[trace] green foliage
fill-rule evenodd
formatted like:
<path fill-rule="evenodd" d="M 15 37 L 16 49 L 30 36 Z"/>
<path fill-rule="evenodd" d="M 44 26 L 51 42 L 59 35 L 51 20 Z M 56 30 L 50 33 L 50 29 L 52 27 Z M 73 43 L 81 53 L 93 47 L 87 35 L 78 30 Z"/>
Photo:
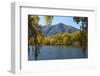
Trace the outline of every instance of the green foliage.
<path fill-rule="evenodd" d="M 73 32 L 71 36 L 71 41 L 73 42 L 82 40 L 81 39 L 81 35 L 79 31 L 77 32 Z"/>
<path fill-rule="evenodd" d="M 80 27 L 81 37 L 80 35 L 81 39 L 80 37 L 81 41 L 80 39 L 81 47 L 83 47 L 84 48 L 88 46 L 87 44 L 88 42 L 88 17 L 73 17 L 74 23 L 75 21 L 78 25 L 80 22 Z M 72 38 L 72 40 L 73 40 L 73 39 Z M 77 40 L 77 39 L 76 38 L 76 40 Z"/>
<path fill-rule="evenodd" d="M 28 44 L 31 45 L 35 45 L 33 46 L 38 45 L 38 46 L 42 45 L 40 46 L 45 45 L 67 45 L 65 46 L 70 45 L 71 45 L 75 42 L 77 42 L 82 43 L 82 47 L 86 47 L 87 45 L 87 32 L 81 31 L 80 31 L 69 33 L 66 32 L 62 34 L 57 34 L 51 37 L 46 37 L 42 34 L 41 29 L 41 27 L 39 25 L 39 16 L 33 16 L 29 15 L 28 18 L 28 25 L 29 29 L 31 32 L 31 34 L 28 38 Z M 83 21 L 83 22 L 86 26 L 87 22 L 87 18 L 85 17 L 75 17 L 72 19 L 78 23 Z M 53 16 L 45 16 L 45 19 L 47 23 L 46 22 L 47 25 L 51 23 L 53 18 Z"/>
<path fill-rule="evenodd" d="M 36 61 L 39 53 L 39 49 L 41 44 L 41 37 L 43 37 L 40 26 L 39 25 L 39 16 L 33 16 L 29 15 L 28 18 L 28 34 L 29 32 L 28 37 L 28 45 L 34 45 L 35 49 L 35 59 Z"/>
<path fill-rule="evenodd" d="M 50 37 L 46 37 L 40 36 L 42 35 L 37 36 L 37 41 L 38 45 L 67 45 L 65 46 L 69 45 L 73 45 L 73 43 L 77 43 L 75 42 L 80 43 L 82 42 L 80 41 L 84 41 L 84 45 L 86 48 L 86 43 L 85 43 L 87 40 L 87 34 L 88 33 L 84 32 L 83 31 L 84 35 L 82 38 L 81 35 L 80 31 L 76 31 L 78 32 L 69 33 L 57 34 L 54 36 Z M 29 44 L 33 44 L 34 45 L 33 41 L 32 43 L 32 38 L 30 38 Z M 34 40 L 34 39 L 33 38 L 33 40 Z"/>

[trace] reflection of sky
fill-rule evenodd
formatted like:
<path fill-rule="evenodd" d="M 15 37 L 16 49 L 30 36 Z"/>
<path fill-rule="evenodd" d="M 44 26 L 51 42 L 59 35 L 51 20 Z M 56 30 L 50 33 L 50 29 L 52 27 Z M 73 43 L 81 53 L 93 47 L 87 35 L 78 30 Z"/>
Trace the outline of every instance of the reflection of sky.
<path fill-rule="evenodd" d="M 64 24 L 73 26 L 74 27 L 79 29 L 80 28 L 80 24 L 77 24 L 77 23 L 73 21 L 73 17 L 69 16 L 54 16 L 53 18 L 52 25 L 60 23 L 64 23 Z M 44 16 L 39 16 L 40 18 L 39 24 L 43 26 L 44 24 L 45 26 Z"/>

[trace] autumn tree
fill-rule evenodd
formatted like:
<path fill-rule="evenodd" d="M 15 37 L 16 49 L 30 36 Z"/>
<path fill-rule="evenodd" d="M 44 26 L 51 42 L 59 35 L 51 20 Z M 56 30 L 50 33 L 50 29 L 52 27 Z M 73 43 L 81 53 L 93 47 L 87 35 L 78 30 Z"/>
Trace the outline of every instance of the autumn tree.
<path fill-rule="evenodd" d="M 40 20 L 39 16 L 28 15 L 28 47 L 30 43 L 31 45 L 32 43 L 32 47 L 34 44 L 35 48 L 35 60 L 37 60 L 38 55 L 39 47 L 42 43 L 43 39 L 42 41 L 43 37 L 43 35 L 41 31 L 41 28 L 39 24 L 39 20 Z M 53 16 L 44 16 L 44 19 L 46 23 L 47 28 L 52 22 Z"/>
<path fill-rule="evenodd" d="M 87 38 L 88 32 L 88 17 L 73 17 L 74 23 L 75 21 L 78 25 L 80 22 L 81 27 L 80 25 L 81 38 L 81 42 L 80 40 L 81 46 L 83 49 L 84 52 L 87 47 L 88 37 Z M 84 34 L 85 34 L 85 35 L 84 36 Z"/>

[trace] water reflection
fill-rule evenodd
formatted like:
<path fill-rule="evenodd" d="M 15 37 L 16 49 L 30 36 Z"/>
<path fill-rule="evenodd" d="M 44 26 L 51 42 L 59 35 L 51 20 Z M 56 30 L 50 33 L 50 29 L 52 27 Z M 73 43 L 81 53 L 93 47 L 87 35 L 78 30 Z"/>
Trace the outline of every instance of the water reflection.
<path fill-rule="evenodd" d="M 88 54 L 87 49 L 82 50 L 84 49 L 82 48 L 77 47 L 79 48 L 75 47 L 69 46 L 42 46 L 42 47 L 38 49 L 37 54 L 38 52 L 37 60 L 45 60 L 58 59 L 69 59 L 82 58 L 87 58 L 88 56 Z M 28 53 L 28 60 L 35 60 L 35 50 L 34 46 L 32 47 L 33 46 L 29 46 L 30 51 Z"/>

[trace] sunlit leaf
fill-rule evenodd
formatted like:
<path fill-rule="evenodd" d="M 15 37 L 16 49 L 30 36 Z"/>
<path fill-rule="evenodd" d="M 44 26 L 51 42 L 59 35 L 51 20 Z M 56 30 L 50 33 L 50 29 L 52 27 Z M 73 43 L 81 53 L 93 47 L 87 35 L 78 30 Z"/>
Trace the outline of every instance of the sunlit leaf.
<path fill-rule="evenodd" d="M 50 25 L 51 25 L 53 18 L 53 16 L 44 16 L 45 23 L 48 29 L 49 24 Z"/>

